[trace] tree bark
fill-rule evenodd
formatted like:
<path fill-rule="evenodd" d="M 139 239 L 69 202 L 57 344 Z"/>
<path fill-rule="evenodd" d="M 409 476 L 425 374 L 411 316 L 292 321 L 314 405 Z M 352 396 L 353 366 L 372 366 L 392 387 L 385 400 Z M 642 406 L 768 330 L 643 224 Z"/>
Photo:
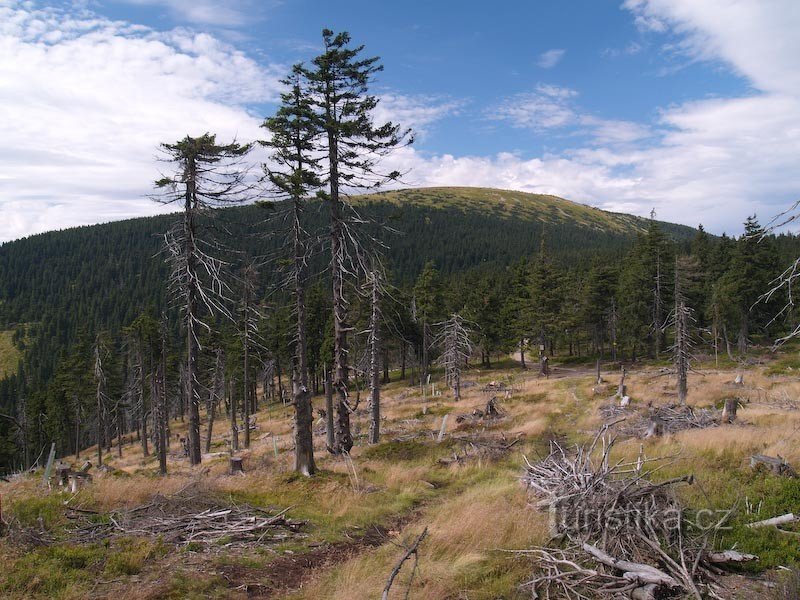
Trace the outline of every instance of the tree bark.
<path fill-rule="evenodd" d="M 296 371 L 293 378 L 293 389 L 295 412 L 295 471 L 306 476 L 310 476 L 317 472 L 313 452 L 313 417 L 309 379 L 308 357 L 306 331 L 306 314 L 304 280 L 305 248 L 302 238 L 302 229 L 300 221 L 300 199 L 295 199 L 294 208 L 294 288 L 296 315 Z"/>
<path fill-rule="evenodd" d="M 187 271 L 186 292 L 187 363 L 186 382 L 186 393 L 189 406 L 189 421 L 188 436 L 190 465 L 196 465 L 201 463 L 199 396 L 197 388 L 198 350 L 198 342 L 196 330 L 196 321 L 198 317 L 197 295 L 198 278 L 195 213 L 197 209 L 196 188 L 196 164 L 194 156 L 189 156 L 187 162 L 186 193 L 185 200 L 184 233 L 186 244 Z"/>

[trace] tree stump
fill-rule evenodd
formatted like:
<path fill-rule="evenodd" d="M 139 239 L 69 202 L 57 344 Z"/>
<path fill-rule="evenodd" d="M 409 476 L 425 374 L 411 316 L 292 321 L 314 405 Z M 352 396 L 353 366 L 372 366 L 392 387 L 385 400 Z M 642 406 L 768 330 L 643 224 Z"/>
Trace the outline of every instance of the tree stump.
<path fill-rule="evenodd" d="M 735 378 L 733 385 L 740 387 L 744 386 L 743 379 L 743 375 L 742 373 L 738 373 Z"/>
<path fill-rule="evenodd" d="M 627 373 L 626 368 L 622 365 L 621 372 L 621 378 L 618 386 L 617 395 L 620 399 L 627 395 L 626 394 L 626 389 L 625 380 Z"/>
<path fill-rule="evenodd" d="M 738 403 L 739 403 L 737 398 L 729 398 L 725 400 L 723 409 L 722 418 L 722 423 L 731 423 L 735 420 L 737 415 Z"/>
<path fill-rule="evenodd" d="M 652 416 L 649 422 L 649 426 L 645 438 L 658 437 L 662 436 L 665 431 L 665 425 L 664 420 L 657 416 Z"/>
<path fill-rule="evenodd" d="M 72 471 L 70 465 L 58 465 L 56 468 L 56 473 L 57 485 L 61 487 L 67 487 L 69 484 L 69 477 Z"/>
<path fill-rule="evenodd" d="M 497 399 L 494 395 L 488 402 L 484 411 L 483 416 L 487 418 L 496 418 L 502 416 L 496 404 Z"/>
<path fill-rule="evenodd" d="M 72 493 L 77 493 L 86 483 L 91 482 L 92 476 L 84 471 L 78 471 L 76 472 L 71 472 L 69 475 L 69 479 L 70 489 Z"/>
<path fill-rule="evenodd" d="M 230 457 L 230 474 L 232 475 L 238 473 L 244 474 L 243 467 L 243 459 L 240 457 Z"/>
<path fill-rule="evenodd" d="M 797 472 L 781 457 L 772 457 L 760 454 L 750 456 L 750 467 L 755 470 L 762 469 L 766 469 L 775 475 L 787 477 L 797 477 Z"/>

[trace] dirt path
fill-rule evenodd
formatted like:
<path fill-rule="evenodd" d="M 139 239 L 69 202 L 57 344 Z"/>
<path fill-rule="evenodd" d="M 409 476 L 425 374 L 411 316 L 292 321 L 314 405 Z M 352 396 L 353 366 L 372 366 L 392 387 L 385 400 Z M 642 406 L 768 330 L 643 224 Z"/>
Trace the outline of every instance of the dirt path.
<path fill-rule="evenodd" d="M 402 529 L 420 516 L 420 508 L 409 513 L 392 519 L 387 524 L 370 527 L 364 534 L 349 541 L 322 544 L 305 552 L 294 554 L 285 554 L 261 567 L 252 568 L 241 565 L 228 565 L 220 569 L 221 575 L 230 583 L 230 588 L 245 592 L 247 598 L 270 599 L 279 598 L 300 588 L 318 572 L 351 559 L 368 550 L 381 546 L 393 537 L 393 533 Z"/>

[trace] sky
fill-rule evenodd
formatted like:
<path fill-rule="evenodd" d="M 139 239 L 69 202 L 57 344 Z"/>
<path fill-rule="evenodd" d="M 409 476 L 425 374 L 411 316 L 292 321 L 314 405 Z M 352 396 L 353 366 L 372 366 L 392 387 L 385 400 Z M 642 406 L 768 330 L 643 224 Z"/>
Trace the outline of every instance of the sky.
<path fill-rule="evenodd" d="M 552 194 L 607 210 L 637 214 L 695 226 L 702 223 L 710 232 L 740 234 L 745 217 L 755 213 L 765 223 L 800 199 L 800 4 L 795 0 L 509 0 L 488 5 L 472 0 L 381 2 L 362 0 L 81 0 L 61 2 L 0 0 L 0 242 L 50 230 L 153 214 L 165 209 L 147 198 L 164 165 L 158 162 L 158 144 L 213 131 L 221 141 L 264 139 L 263 119 L 275 112 L 281 79 L 297 61 L 308 61 L 321 51 L 321 29 L 348 30 L 367 56 L 379 55 L 385 68 L 371 87 L 380 100 L 375 120 L 391 120 L 416 130 L 416 142 L 386 158 L 389 167 L 407 171 L 405 186 L 482 186 Z"/>

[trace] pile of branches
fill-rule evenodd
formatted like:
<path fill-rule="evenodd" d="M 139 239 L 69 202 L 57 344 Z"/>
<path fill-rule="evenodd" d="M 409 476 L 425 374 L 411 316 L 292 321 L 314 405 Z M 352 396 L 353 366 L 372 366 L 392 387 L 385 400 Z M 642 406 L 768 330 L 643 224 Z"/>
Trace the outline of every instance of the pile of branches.
<path fill-rule="evenodd" d="M 536 507 L 550 512 L 552 535 L 563 542 L 559 548 L 538 547 L 520 552 L 536 559 L 538 572 L 526 585 L 532 588 L 535 598 L 563 597 L 573 599 L 605 598 L 612 599 L 631 598 L 645 600 L 666 597 L 721 598 L 714 580 L 721 564 L 753 560 L 757 557 L 731 551 L 714 553 L 710 547 L 713 536 L 725 522 L 727 515 L 709 526 L 701 527 L 690 522 L 675 493 L 676 485 L 693 483 L 692 475 L 656 482 L 651 479 L 652 474 L 666 464 L 663 459 L 647 459 L 641 453 L 637 461 L 611 461 L 611 454 L 616 438 L 607 438 L 608 426 L 598 432 L 591 443 L 569 451 L 552 441 L 550 455 L 534 464 L 528 462 L 523 481 L 537 498 Z"/>
<path fill-rule="evenodd" d="M 625 417 L 624 422 L 617 428 L 620 434 L 629 437 L 645 438 L 652 429 L 653 421 L 658 422 L 661 433 L 672 433 L 689 429 L 699 429 L 715 427 L 719 425 L 722 419 L 722 411 L 714 408 L 695 408 L 685 405 L 668 405 L 649 407 L 645 410 L 639 410 L 629 407 L 622 407 L 615 404 L 600 406 L 599 410 L 604 420 L 615 419 Z"/>
<path fill-rule="evenodd" d="M 73 535 L 82 541 L 96 541 L 121 536 L 160 536 L 166 543 L 182 546 L 192 545 L 206 548 L 213 546 L 223 548 L 252 546 L 262 544 L 280 542 L 299 536 L 305 522 L 290 519 L 285 516 L 289 509 L 273 512 L 246 505 L 225 504 L 206 494 L 200 493 L 190 494 L 181 493 L 170 497 L 158 495 L 150 502 L 131 509 L 104 514 L 84 509 L 73 508 L 68 510 L 68 516 L 75 524 L 72 530 Z"/>

